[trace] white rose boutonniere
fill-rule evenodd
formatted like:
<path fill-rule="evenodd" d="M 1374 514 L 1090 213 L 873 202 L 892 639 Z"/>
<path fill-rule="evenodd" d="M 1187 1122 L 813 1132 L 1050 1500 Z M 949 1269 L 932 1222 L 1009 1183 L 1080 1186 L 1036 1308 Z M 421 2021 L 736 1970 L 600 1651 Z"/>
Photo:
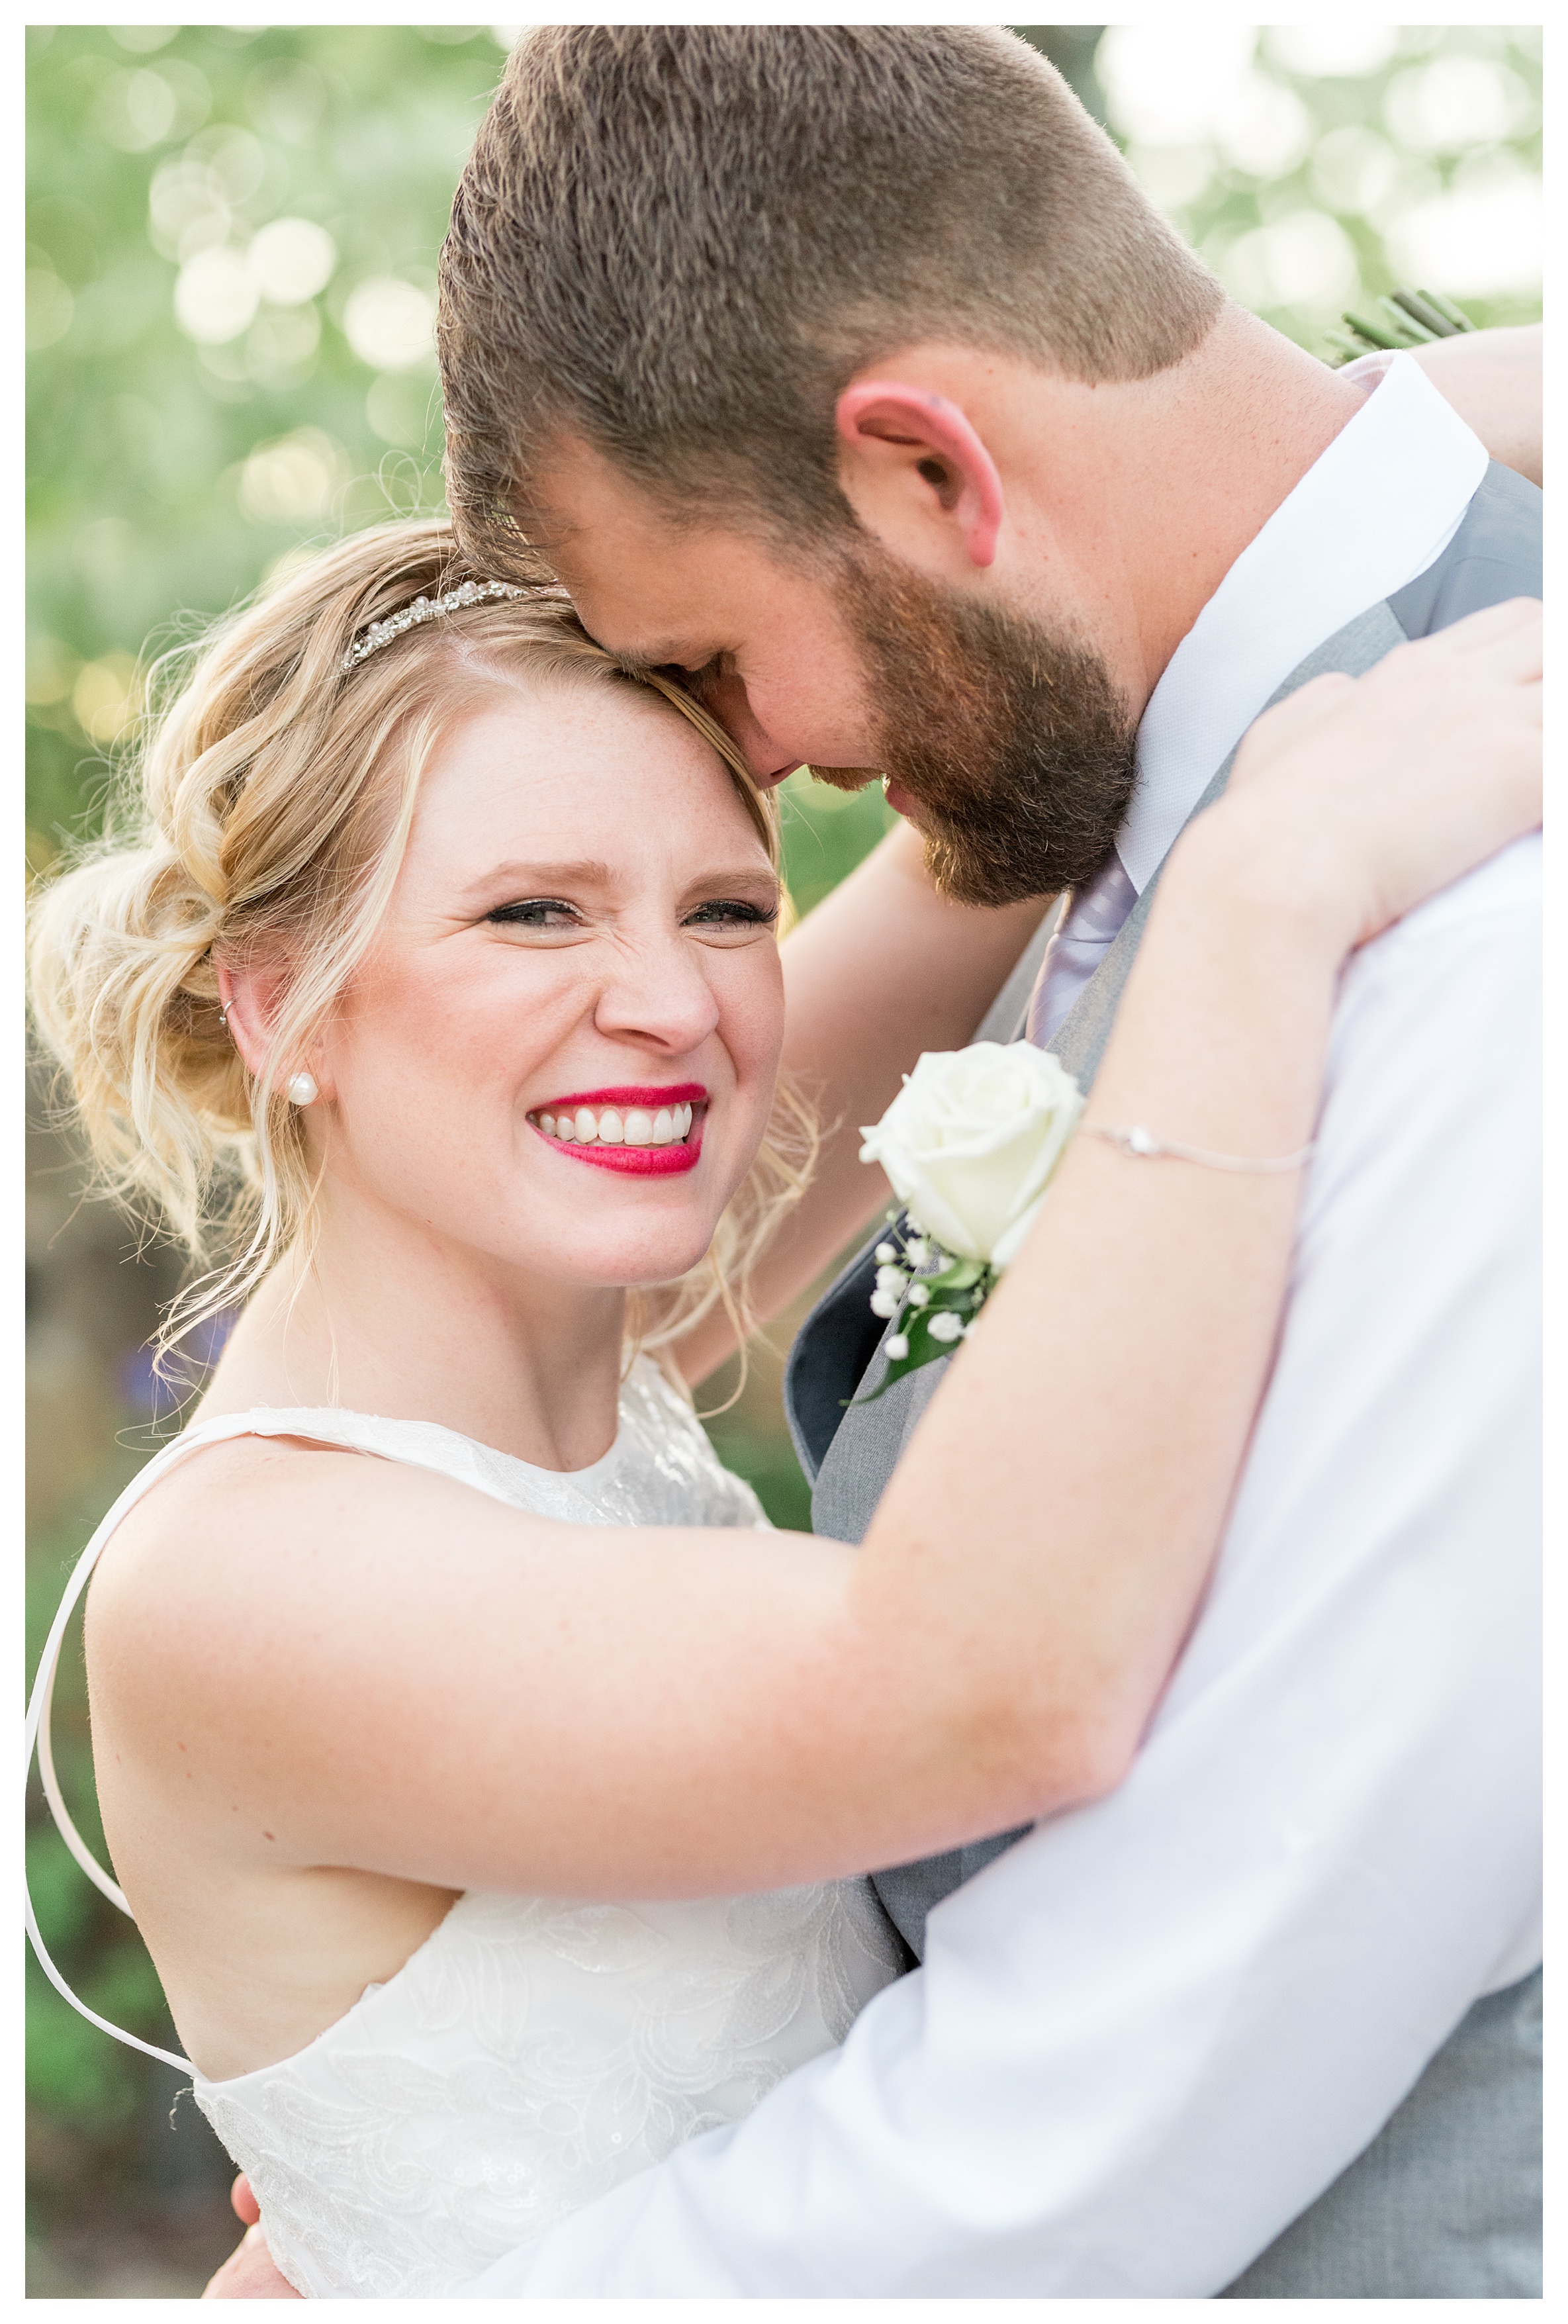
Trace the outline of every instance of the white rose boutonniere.
<path fill-rule="evenodd" d="M 890 1241 L 880 1245 L 872 1312 L 899 1323 L 886 1344 L 890 1362 L 883 1386 L 945 1353 L 966 1333 L 1000 1275 L 1023 1245 L 1083 1110 L 1084 1099 L 1074 1077 L 1054 1057 L 1028 1042 L 1003 1045 L 986 1042 L 955 1053 L 925 1053 L 878 1125 L 862 1129 L 862 1161 L 881 1163 L 909 1213 L 909 1232 L 901 1247 Z"/>

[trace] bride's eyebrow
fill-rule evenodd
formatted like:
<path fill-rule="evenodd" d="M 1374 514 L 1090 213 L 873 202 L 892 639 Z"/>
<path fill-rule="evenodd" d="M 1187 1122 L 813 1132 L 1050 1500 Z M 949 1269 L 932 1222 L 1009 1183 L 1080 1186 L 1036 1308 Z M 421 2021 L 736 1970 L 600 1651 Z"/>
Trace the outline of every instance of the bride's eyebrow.
<path fill-rule="evenodd" d="M 513 892 L 547 895 L 555 890 L 570 888 L 604 888 L 621 885 L 623 877 L 603 860 L 585 859 L 568 862 L 501 862 L 490 867 L 470 885 L 473 896 L 491 896 L 498 887 Z"/>
<path fill-rule="evenodd" d="M 752 863 L 742 866 L 701 871 L 689 883 L 689 892 L 705 891 L 714 893 L 729 890 L 776 893 L 780 886 L 780 877 L 765 864 Z"/>

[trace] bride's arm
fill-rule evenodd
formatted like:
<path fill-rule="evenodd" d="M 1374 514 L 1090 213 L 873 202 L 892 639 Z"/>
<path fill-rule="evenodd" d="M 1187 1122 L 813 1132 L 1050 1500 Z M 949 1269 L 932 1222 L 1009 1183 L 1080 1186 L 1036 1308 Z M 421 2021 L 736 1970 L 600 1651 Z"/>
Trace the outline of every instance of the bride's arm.
<path fill-rule="evenodd" d="M 752 1275 L 748 1300 L 760 1323 L 772 1319 L 887 1205 L 890 1191 L 881 1172 L 859 1164 L 860 1126 L 880 1118 L 920 1053 L 966 1045 L 1051 902 L 1048 898 L 988 910 L 958 905 L 938 895 L 925 871 L 923 842 L 902 823 L 786 938 L 782 951 L 788 1015 L 782 1069 L 818 1111 L 822 1142 L 811 1184 Z M 676 1353 L 687 1379 L 697 1384 L 734 1350 L 735 1337 L 721 1309 L 680 1342 Z"/>
<path fill-rule="evenodd" d="M 1510 466 L 1538 486 L 1543 483 L 1543 327 L 1538 325 L 1491 327 L 1437 340 L 1413 350 L 1415 360 L 1482 441 L 1492 459 Z M 1346 376 L 1375 379 L 1386 369 L 1391 355 L 1365 355 L 1343 369 Z"/>
<path fill-rule="evenodd" d="M 1484 443 L 1492 458 L 1513 468 L 1539 486 L 1543 480 L 1543 327 L 1538 324 L 1464 333 L 1419 348 L 1416 355 L 1433 381 Z"/>
<path fill-rule="evenodd" d="M 1204 1584 L 1267 1370 L 1288 1265 L 1299 1180 L 1139 1161 L 1080 1137 L 1026 1247 L 923 1419 L 860 1554 L 804 1536 L 562 1526 L 511 1512 L 443 1480 L 355 1457 L 248 1443 L 194 1458 L 127 1519 L 95 1588 L 89 1639 L 95 1695 L 119 1754 L 178 1814 L 184 1845 L 244 1866 L 349 1866 L 447 1886 L 623 1897 L 761 1888 L 911 1858 L 1094 1796 L 1122 1777 Z M 1539 779 L 1539 620 L 1511 606 L 1403 650 L 1360 682 L 1322 680 L 1260 724 L 1239 759 L 1235 793 L 1193 828 L 1170 861 L 1090 1112 L 1238 1155 L 1278 1155 L 1311 1136 L 1337 973 L 1347 951 L 1534 821 Z"/>

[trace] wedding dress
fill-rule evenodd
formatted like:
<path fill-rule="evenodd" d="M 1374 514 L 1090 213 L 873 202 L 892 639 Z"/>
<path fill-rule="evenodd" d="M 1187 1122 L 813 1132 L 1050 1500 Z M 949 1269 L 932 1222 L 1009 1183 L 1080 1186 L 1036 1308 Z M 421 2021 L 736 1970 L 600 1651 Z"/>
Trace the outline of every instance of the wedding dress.
<path fill-rule="evenodd" d="M 899 1971 L 899 1944 L 867 1882 L 849 1880 L 748 1896 L 677 1903 L 585 1903 L 468 1891 L 399 1970 L 294 2056 L 219 2082 L 191 2070 L 195 2100 L 255 2190 L 273 2259 L 301 2294 L 327 2298 L 442 2296 L 701 2130 L 739 2119 L 780 2077 L 841 2040 L 862 2006 Z M 718 1462 L 692 1412 L 647 1359 L 638 1360 L 623 1388 L 616 1441 L 599 1462 L 567 1475 L 542 1471 L 438 1426 L 328 1410 L 260 1410 L 199 1422 L 156 1455 L 111 1509 L 80 1562 L 47 1645 L 29 1715 L 51 1806 L 77 1859 L 124 1910 L 124 1896 L 86 1849 L 63 1807 L 48 1745 L 48 1704 L 66 1621 L 119 1517 L 170 1465 L 200 1446 L 240 1434 L 294 1435 L 438 1471 L 513 1507 L 576 1523 L 767 1526 L 753 1493 Z M 78 2002 L 44 1951 L 29 1908 L 29 1928 L 42 1963 L 63 1995 L 104 2030 L 186 2069 L 189 2063 L 108 2025 Z"/>

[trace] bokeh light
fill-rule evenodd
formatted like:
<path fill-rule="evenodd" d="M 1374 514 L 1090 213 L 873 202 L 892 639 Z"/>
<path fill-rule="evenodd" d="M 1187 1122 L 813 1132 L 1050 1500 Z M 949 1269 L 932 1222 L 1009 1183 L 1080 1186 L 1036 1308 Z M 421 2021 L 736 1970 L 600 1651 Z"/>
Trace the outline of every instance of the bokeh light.
<path fill-rule="evenodd" d="M 1540 30 L 1533 27 L 1411 27 L 1342 21 L 1296 26 L 1203 25 L 1171 20 L 1108 28 L 1095 53 L 1109 119 L 1141 180 L 1219 272 L 1234 297 L 1314 346 L 1345 305 L 1367 304 L 1405 279 L 1464 300 L 1480 321 L 1533 319 L 1541 281 Z"/>
<path fill-rule="evenodd" d="M 262 226 L 253 239 L 246 254 L 246 264 L 263 297 L 279 306 L 291 307 L 314 299 L 329 282 L 337 263 L 337 248 L 330 235 L 318 224 L 302 217 L 282 217 Z"/>
<path fill-rule="evenodd" d="M 351 471 L 345 449 L 322 430 L 308 425 L 273 441 L 257 445 L 245 460 L 238 482 L 238 501 L 242 514 L 259 525 L 313 525 L 332 512 L 335 496 Z"/>
<path fill-rule="evenodd" d="M 342 327 L 351 347 L 362 362 L 380 371 L 397 372 L 434 359 L 435 294 L 395 276 L 375 276 L 356 285 L 345 304 Z"/>

